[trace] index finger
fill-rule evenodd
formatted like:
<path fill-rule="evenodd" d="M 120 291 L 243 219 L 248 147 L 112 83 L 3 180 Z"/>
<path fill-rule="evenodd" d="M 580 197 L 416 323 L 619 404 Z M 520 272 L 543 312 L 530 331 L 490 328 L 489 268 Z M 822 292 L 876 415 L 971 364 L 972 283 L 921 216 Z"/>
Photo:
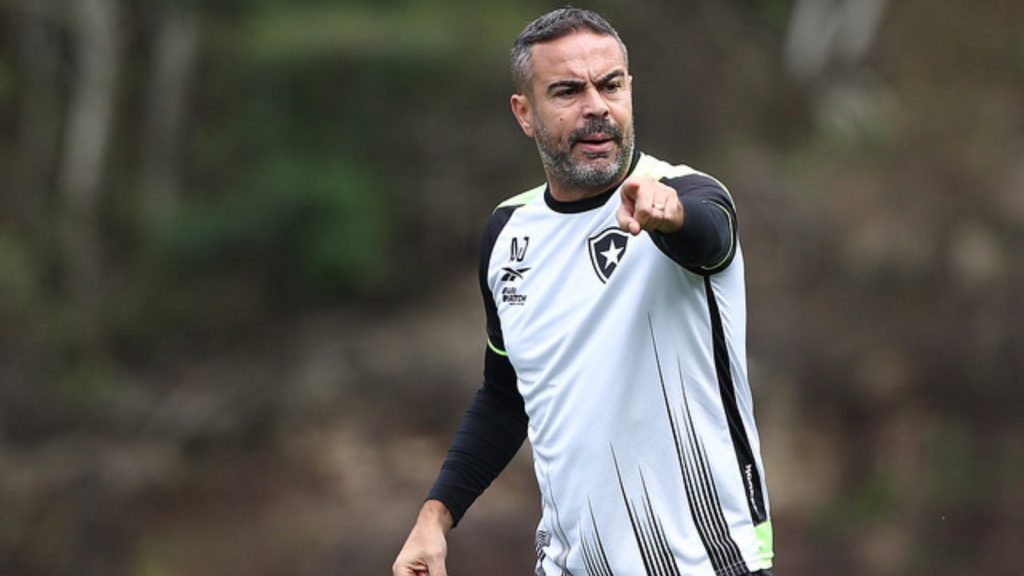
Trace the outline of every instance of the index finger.
<path fill-rule="evenodd" d="M 631 200 L 635 200 L 636 199 L 641 185 L 640 182 L 634 179 L 626 179 L 621 186 L 622 194 Z"/>

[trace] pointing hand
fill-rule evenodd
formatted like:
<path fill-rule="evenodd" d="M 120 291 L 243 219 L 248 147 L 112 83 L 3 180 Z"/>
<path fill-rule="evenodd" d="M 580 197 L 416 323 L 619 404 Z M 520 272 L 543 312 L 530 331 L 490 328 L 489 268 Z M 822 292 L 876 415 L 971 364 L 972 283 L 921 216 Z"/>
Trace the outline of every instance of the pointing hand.
<path fill-rule="evenodd" d="M 628 178 L 621 186 L 621 204 L 616 214 L 619 226 L 633 235 L 638 235 L 641 230 L 668 233 L 676 232 L 682 227 L 684 219 L 684 209 L 674 189 L 647 176 Z"/>

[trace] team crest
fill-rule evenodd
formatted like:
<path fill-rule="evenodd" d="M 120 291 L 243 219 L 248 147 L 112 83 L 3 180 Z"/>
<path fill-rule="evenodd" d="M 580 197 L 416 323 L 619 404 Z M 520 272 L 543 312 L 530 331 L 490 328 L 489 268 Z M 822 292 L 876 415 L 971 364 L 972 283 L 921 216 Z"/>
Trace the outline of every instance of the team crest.
<path fill-rule="evenodd" d="M 625 254 L 629 237 L 628 233 L 616 227 L 610 227 L 588 239 L 588 250 L 593 269 L 603 284 L 607 282 L 618 267 Z"/>

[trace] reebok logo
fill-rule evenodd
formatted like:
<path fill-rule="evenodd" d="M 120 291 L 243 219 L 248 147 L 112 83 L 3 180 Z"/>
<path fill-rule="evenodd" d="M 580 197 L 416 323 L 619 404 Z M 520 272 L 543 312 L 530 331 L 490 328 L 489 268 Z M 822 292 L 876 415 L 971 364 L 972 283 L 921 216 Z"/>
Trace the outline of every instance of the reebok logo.
<path fill-rule="evenodd" d="M 513 282 L 524 278 L 524 274 L 531 269 L 530 267 L 517 269 L 507 266 L 502 268 L 503 273 L 500 279 L 503 282 Z"/>

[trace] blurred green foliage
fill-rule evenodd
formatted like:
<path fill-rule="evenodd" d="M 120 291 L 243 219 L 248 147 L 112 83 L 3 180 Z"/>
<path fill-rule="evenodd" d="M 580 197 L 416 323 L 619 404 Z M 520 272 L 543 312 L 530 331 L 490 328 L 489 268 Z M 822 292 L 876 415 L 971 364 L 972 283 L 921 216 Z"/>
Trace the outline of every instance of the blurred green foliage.
<path fill-rule="evenodd" d="M 256 264 L 267 273 L 265 279 L 282 297 L 309 295 L 329 299 L 348 294 L 365 294 L 380 287 L 385 273 L 390 271 L 388 261 L 391 233 L 387 207 L 394 202 L 385 191 L 375 187 L 369 177 L 337 160 L 316 161 L 302 156 L 270 159 L 256 163 L 237 189 L 211 201 L 190 203 L 170 221 L 158 241 L 158 251 L 179 278 L 187 279 L 230 272 L 232 267 Z"/>

